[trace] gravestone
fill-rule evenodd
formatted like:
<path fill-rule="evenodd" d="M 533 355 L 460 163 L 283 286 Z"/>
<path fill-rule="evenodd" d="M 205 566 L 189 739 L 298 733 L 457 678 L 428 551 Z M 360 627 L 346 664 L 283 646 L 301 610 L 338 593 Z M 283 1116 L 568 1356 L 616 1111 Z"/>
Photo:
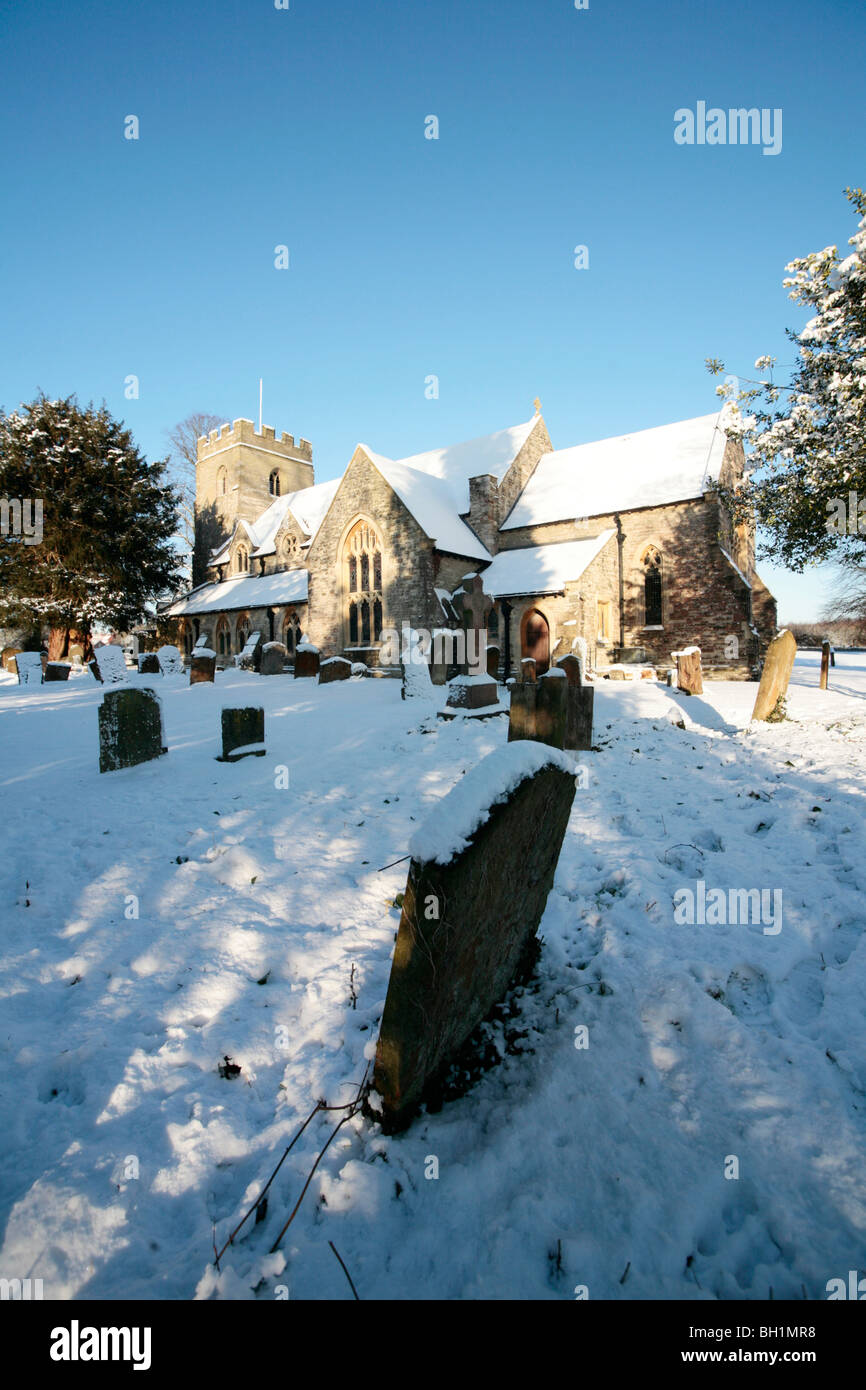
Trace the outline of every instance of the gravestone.
<path fill-rule="evenodd" d="M 41 684 L 43 680 L 43 667 L 40 652 L 25 652 L 21 651 L 15 657 L 16 668 L 19 685 L 26 685 Z"/>
<path fill-rule="evenodd" d="M 137 662 L 139 674 L 161 674 L 161 669 L 159 659 L 157 653 L 153 652 L 147 652 L 138 654 Z"/>
<path fill-rule="evenodd" d="M 785 695 L 793 667 L 797 646 L 793 634 L 787 630 L 781 630 L 769 645 L 752 714 L 752 720 L 766 720 L 776 707 L 778 700 Z"/>
<path fill-rule="evenodd" d="M 536 662 L 534 658 L 521 658 L 519 669 L 519 678 L 522 683 L 534 683 L 537 677 L 536 672 Z"/>
<path fill-rule="evenodd" d="M 123 650 L 118 644 L 103 644 L 94 648 L 94 658 L 90 665 L 97 680 L 106 685 L 125 683 L 128 677 L 127 667 Z"/>
<path fill-rule="evenodd" d="M 202 631 L 195 642 L 193 650 L 201 649 L 204 648 L 209 649 L 210 641 L 210 635 L 208 631 Z"/>
<path fill-rule="evenodd" d="M 53 662 L 49 661 L 46 665 L 43 679 L 46 683 L 64 681 L 68 680 L 71 668 L 71 664 L 66 662 Z"/>
<path fill-rule="evenodd" d="M 430 669 L 420 644 L 420 638 L 417 632 L 410 629 L 402 650 L 400 664 L 402 684 L 401 689 L 401 698 L 430 698 L 434 692 Z"/>
<path fill-rule="evenodd" d="M 531 740 L 559 749 L 565 748 L 568 723 L 568 681 L 564 671 L 555 668 L 541 676 L 538 681 L 514 685 L 511 690 L 508 741 Z"/>
<path fill-rule="evenodd" d="M 677 681 L 678 687 L 685 695 L 698 695 L 703 694 L 701 656 L 701 649 L 696 646 L 690 646 L 681 651 L 672 653 L 673 658 L 677 661 Z"/>
<path fill-rule="evenodd" d="M 12 646 L 8 646 L 3 648 L 2 654 L 0 654 L 0 661 L 4 670 L 12 674 L 17 674 L 15 659 L 21 650 Z"/>
<path fill-rule="evenodd" d="M 221 714 L 222 756 L 216 760 L 225 762 L 235 762 L 247 756 L 265 756 L 264 711 L 262 707 L 243 707 L 241 708 L 224 708 Z"/>
<path fill-rule="evenodd" d="M 183 659 L 179 650 L 175 645 L 162 645 L 157 652 L 158 663 L 163 676 L 176 676 L 183 675 L 184 671 Z"/>
<path fill-rule="evenodd" d="M 351 677 L 352 665 L 350 661 L 340 657 L 333 657 L 320 663 L 318 683 L 323 684 L 347 680 Z"/>
<path fill-rule="evenodd" d="M 237 668 L 249 670 L 260 670 L 264 645 L 261 632 L 255 631 L 250 633 L 241 652 L 236 659 Z M 267 674 L 274 674 L 272 671 Z"/>
<path fill-rule="evenodd" d="M 189 685 L 201 683 L 214 683 L 216 666 L 216 654 L 213 650 L 203 647 L 195 647 L 191 656 Z"/>
<path fill-rule="evenodd" d="M 284 644 L 275 641 L 262 644 L 259 671 L 262 676 L 282 675 L 288 659 L 288 651 Z"/>
<path fill-rule="evenodd" d="M 98 710 L 99 744 L 99 773 L 133 766 L 166 753 L 160 700 L 153 689 L 146 687 L 128 687 L 124 689 L 107 691 Z"/>
<path fill-rule="evenodd" d="M 297 646 L 294 667 L 294 678 L 314 678 L 318 676 L 320 664 L 320 655 L 318 647 L 308 641 L 305 634 L 302 640 Z"/>
<path fill-rule="evenodd" d="M 464 577 L 462 589 L 453 594 L 453 604 L 462 621 L 466 636 L 467 650 L 466 675 L 486 675 L 486 642 L 487 622 L 494 603 L 484 591 L 482 577 L 476 573 Z"/>
<path fill-rule="evenodd" d="M 457 675 L 448 684 L 448 694 L 445 710 L 439 712 L 448 718 L 448 711 L 480 711 L 488 709 L 492 712 L 500 710 L 497 683 L 485 675 L 479 674 Z"/>
<path fill-rule="evenodd" d="M 429 672 L 432 683 L 436 686 L 444 686 L 447 682 L 449 668 L 456 667 L 455 653 L 456 633 L 451 629 L 441 628 L 433 631 L 430 657 Z"/>
<path fill-rule="evenodd" d="M 548 898 L 575 792 L 575 771 L 563 754 L 525 742 L 501 748 L 470 770 L 438 804 L 410 841 L 411 862 L 376 1052 L 374 1085 L 383 1109 L 375 1112 L 387 1132 L 408 1125 L 430 1079 L 441 1073 L 478 1024 L 533 960 L 534 940 Z"/>
<path fill-rule="evenodd" d="M 569 687 L 580 686 L 582 682 L 582 678 L 581 665 L 579 657 L 573 654 L 568 654 L 557 660 L 557 667 L 565 672 Z"/>
<path fill-rule="evenodd" d="M 500 650 L 497 644 L 488 644 L 486 651 L 486 668 L 488 676 L 495 681 L 498 681 L 499 668 L 500 662 Z"/>
<path fill-rule="evenodd" d="M 831 650 L 829 641 L 822 642 L 822 650 L 819 686 L 820 690 L 827 690 L 828 686 Z"/>
<path fill-rule="evenodd" d="M 581 663 L 578 656 L 570 654 L 560 659 L 556 665 L 566 673 L 567 685 L 566 698 L 567 712 L 565 741 L 564 745 L 565 749 L 586 751 L 592 748 L 592 732 L 594 697 L 594 686 L 584 685 L 581 680 Z"/>

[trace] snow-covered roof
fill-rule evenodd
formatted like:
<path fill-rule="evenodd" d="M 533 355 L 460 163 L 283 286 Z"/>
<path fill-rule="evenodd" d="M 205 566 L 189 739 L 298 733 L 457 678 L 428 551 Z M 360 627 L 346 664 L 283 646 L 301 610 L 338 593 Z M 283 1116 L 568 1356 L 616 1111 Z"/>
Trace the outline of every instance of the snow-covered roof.
<path fill-rule="evenodd" d="M 245 523 L 255 546 L 254 556 L 272 554 L 275 550 L 275 538 L 288 512 L 292 513 L 302 530 L 310 539 L 314 537 L 336 493 L 340 480 L 335 479 L 299 490 L 278 498 L 256 519 L 255 523 Z"/>
<path fill-rule="evenodd" d="M 529 421 L 491 434 L 453 445 L 402 458 L 399 462 L 407 467 L 440 479 L 449 487 L 457 513 L 466 513 L 469 509 L 469 481 L 471 477 L 491 474 L 501 481 L 540 418 L 537 413 Z"/>
<path fill-rule="evenodd" d="M 718 413 L 547 453 L 542 457 L 508 518 L 503 522 L 502 530 L 593 516 L 691 499 L 703 494 L 708 477 L 719 477 L 726 441 Z"/>
<path fill-rule="evenodd" d="M 292 569 L 264 576 L 236 576 L 222 582 L 203 585 L 173 604 L 167 611 L 168 616 L 176 617 L 305 601 L 308 593 L 308 571 L 304 569 Z"/>
<path fill-rule="evenodd" d="M 405 461 L 396 461 L 377 454 L 362 443 L 364 452 L 438 549 L 469 558 L 483 560 L 491 559 L 487 550 L 457 513 L 449 485 L 442 479 L 409 466 Z"/>
<path fill-rule="evenodd" d="M 616 533 L 614 528 L 608 528 L 596 536 L 569 542 L 554 543 L 499 552 L 488 569 L 482 575 L 484 590 L 495 597 L 562 592 L 566 583 L 576 581 Z"/>

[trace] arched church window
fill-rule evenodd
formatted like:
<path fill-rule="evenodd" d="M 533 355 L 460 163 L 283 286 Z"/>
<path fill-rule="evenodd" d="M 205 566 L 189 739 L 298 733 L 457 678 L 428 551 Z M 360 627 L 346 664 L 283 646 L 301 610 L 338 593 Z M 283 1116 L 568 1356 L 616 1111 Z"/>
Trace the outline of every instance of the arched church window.
<path fill-rule="evenodd" d="M 300 639 L 300 626 L 297 614 L 294 610 L 286 615 L 284 622 L 284 633 L 283 640 L 287 650 L 290 655 L 294 655 L 297 643 Z"/>
<path fill-rule="evenodd" d="M 345 618 L 349 645 L 367 645 L 380 640 L 383 621 L 383 588 L 382 546 L 380 537 L 371 523 L 360 519 L 352 528 L 345 541 L 343 556 L 343 579 L 346 598 Z"/>
<path fill-rule="evenodd" d="M 648 627 L 661 627 L 663 622 L 662 611 L 662 558 L 660 552 L 654 547 L 650 547 L 643 556 L 644 579 L 644 625 Z"/>
<path fill-rule="evenodd" d="M 491 609 L 488 618 L 488 634 L 491 641 L 495 643 L 498 639 L 499 633 L 499 620 L 498 613 L 495 607 Z"/>
<path fill-rule="evenodd" d="M 249 552 L 245 546 L 239 546 L 236 553 L 236 559 L 235 564 L 237 572 L 246 572 L 249 568 Z"/>
<path fill-rule="evenodd" d="M 230 654 L 230 631 L 228 622 L 225 617 L 219 617 L 216 628 L 216 648 L 219 655 L 224 656 Z"/>
<path fill-rule="evenodd" d="M 269 479 L 269 493 L 274 497 L 279 497 L 281 493 L 280 475 L 278 469 L 274 469 L 271 473 Z"/>
<path fill-rule="evenodd" d="M 238 618 L 236 624 L 236 648 L 237 652 L 241 652 L 246 644 L 251 628 L 249 614 L 243 613 Z"/>
<path fill-rule="evenodd" d="M 216 490 L 218 496 L 225 496 L 227 487 L 227 476 L 225 467 L 221 466 L 217 471 Z"/>

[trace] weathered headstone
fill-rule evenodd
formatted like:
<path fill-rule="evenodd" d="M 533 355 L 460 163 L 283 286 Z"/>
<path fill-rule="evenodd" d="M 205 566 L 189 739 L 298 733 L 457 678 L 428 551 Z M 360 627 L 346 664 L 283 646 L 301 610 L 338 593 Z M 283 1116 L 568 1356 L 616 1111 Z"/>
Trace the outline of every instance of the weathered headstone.
<path fill-rule="evenodd" d="M 568 654 L 557 660 L 557 667 L 565 672 L 569 687 L 580 686 L 582 682 L 581 662 L 578 656 L 574 654 Z"/>
<path fill-rule="evenodd" d="M 124 689 L 107 691 L 98 710 L 99 742 L 99 769 L 101 773 L 133 766 L 166 753 L 160 700 L 155 691 L 147 687 L 128 687 Z"/>
<path fill-rule="evenodd" d="M 41 684 L 43 680 L 43 667 L 40 652 L 25 652 L 21 651 L 15 657 L 16 668 L 19 685 Z"/>
<path fill-rule="evenodd" d="M 671 654 L 677 662 L 677 684 L 682 693 L 689 695 L 699 695 L 703 693 L 701 656 L 701 649 L 695 645 Z"/>
<path fill-rule="evenodd" d="M 202 631 L 196 640 L 194 644 L 193 650 L 204 649 L 210 649 L 210 635 L 208 631 Z"/>
<path fill-rule="evenodd" d="M 221 713 L 222 754 L 218 761 L 235 762 L 246 756 L 265 756 L 264 711 L 262 707 L 243 707 L 241 708 L 224 708 Z"/>
<path fill-rule="evenodd" d="M 241 669 L 250 669 L 259 671 L 260 669 L 264 644 L 261 632 L 257 630 L 250 633 L 241 652 L 236 659 L 236 665 Z"/>
<path fill-rule="evenodd" d="M 8 646 L 3 648 L 2 654 L 0 654 L 0 661 L 4 670 L 12 674 L 17 674 L 17 670 L 15 660 L 21 649 L 13 646 Z"/>
<path fill-rule="evenodd" d="M 288 651 L 284 644 L 276 641 L 262 644 L 259 672 L 262 676 L 282 675 L 288 659 Z"/>
<path fill-rule="evenodd" d="M 476 573 L 464 577 L 462 589 L 455 592 L 452 602 L 463 623 L 467 648 L 466 675 L 486 675 L 486 635 L 488 618 L 493 606 L 493 601 L 484 591 L 482 577 Z"/>
<path fill-rule="evenodd" d="M 503 747 L 469 771 L 440 802 L 410 842 L 411 862 L 376 1053 L 374 1105 L 385 1129 L 393 1132 L 409 1123 L 430 1079 L 442 1071 L 474 1029 L 531 961 L 534 940 L 548 898 L 575 792 L 575 771 L 563 754 L 527 742 Z"/>
<path fill-rule="evenodd" d="M 827 691 L 829 674 L 831 649 L 829 641 L 822 642 L 822 650 L 819 689 Z"/>
<path fill-rule="evenodd" d="M 498 687 L 495 681 L 491 681 L 488 676 L 479 674 L 457 675 L 448 684 L 448 694 L 445 710 L 440 712 L 447 717 L 450 710 L 481 711 L 487 709 L 499 711 Z"/>
<path fill-rule="evenodd" d="M 138 653 L 137 662 L 139 674 L 161 674 L 161 669 L 159 659 L 157 653 L 153 652 Z"/>
<path fill-rule="evenodd" d="M 169 644 L 160 647 L 157 654 L 160 669 L 164 676 L 176 676 L 183 675 L 184 671 L 183 659 L 179 650 L 176 646 Z"/>
<path fill-rule="evenodd" d="M 797 648 L 796 641 L 792 633 L 786 629 L 778 633 L 769 645 L 752 714 L 752 720 L 766 720 L 776 707 L 778 700 L 785 695 L 792 671 Z"/>
<path fill-rule="evenodd" d="M 297 645 L 294 666 L 294 678 L 313 678 L 319 676 L 320 656 L 319 649 L 304 636 L 302 641 Z"/>
<path fill-rule="evenodd" d="M 190 663 L 190 685 L 201 683 L 214 683 L 216 667 L 216 654 L 213 650 L 202 647 L 198 647 L 193 650 Z"/>
<path fill-rule="evenodd" d="M 401 689 L 401 698 L 431 698 L 434 693 L 430 669 L 421 646 L 420 637 L 416 631 L 410 629 L 403 645 L 400 664 L 402 684 Z"/>
<path fill-rule="evenodd" d="M 348 680 L 351 675 L 351 662 L 341 657 L 332 657 L 320 663 L 318 682 L 322 684 Z"/>
<path fill-rule="evenodd" d="M 488 676 L 494 681 L 498 681 L 499 668 L 500 662 L 500 650 L 497 644 L 488 644 L 486 651 L 486 668 Z"/>
<path fill-rule="evenodd" d="M 536 682 L 527 681 L 511 688 L 508 741 L 531 740 L 560 749 L 565 748 L 568 723 L 568 682 L 565 672 L 557 667 L 546 673 Z"/>
<path fill-rule="evenodd" d="M 68 680 L 71 668 L 71 663 L 54 661 L 56 662 L 49 661 L 46 666 L 44 674 L 44 679 L 45 683 L 64 681 Z"/>
<path fill-rule="evenodd" d="M 123 648 L 115 644 L 103 644 L 94 648 L 94 660 L 96 667 L 94 674 L 101 683 L 109 685 L 126 682 L 128 674 Z M 90 670 L 94 670 L 92 661 Z"/>
<path fill-rule="evenodd" d="M 526 657 L 521 659 L 519 670 L 519 680 L 523 683 L 535 683 L 537 676 L 535 659 Z"/>

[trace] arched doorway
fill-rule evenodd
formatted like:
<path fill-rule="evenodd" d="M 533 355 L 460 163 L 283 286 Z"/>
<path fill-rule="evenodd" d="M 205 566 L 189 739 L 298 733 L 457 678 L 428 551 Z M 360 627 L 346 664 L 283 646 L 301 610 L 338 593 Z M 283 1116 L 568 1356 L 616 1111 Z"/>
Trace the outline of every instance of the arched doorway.
<path fill-rule="evenodd" d="M 535 659 L 537 675 L 541 675 L 549 669 L 550 653 L 550 635 L 548 621 L 538 609 L 531 609 L 524 617 L 522 628 L 522 657 Z"/>

